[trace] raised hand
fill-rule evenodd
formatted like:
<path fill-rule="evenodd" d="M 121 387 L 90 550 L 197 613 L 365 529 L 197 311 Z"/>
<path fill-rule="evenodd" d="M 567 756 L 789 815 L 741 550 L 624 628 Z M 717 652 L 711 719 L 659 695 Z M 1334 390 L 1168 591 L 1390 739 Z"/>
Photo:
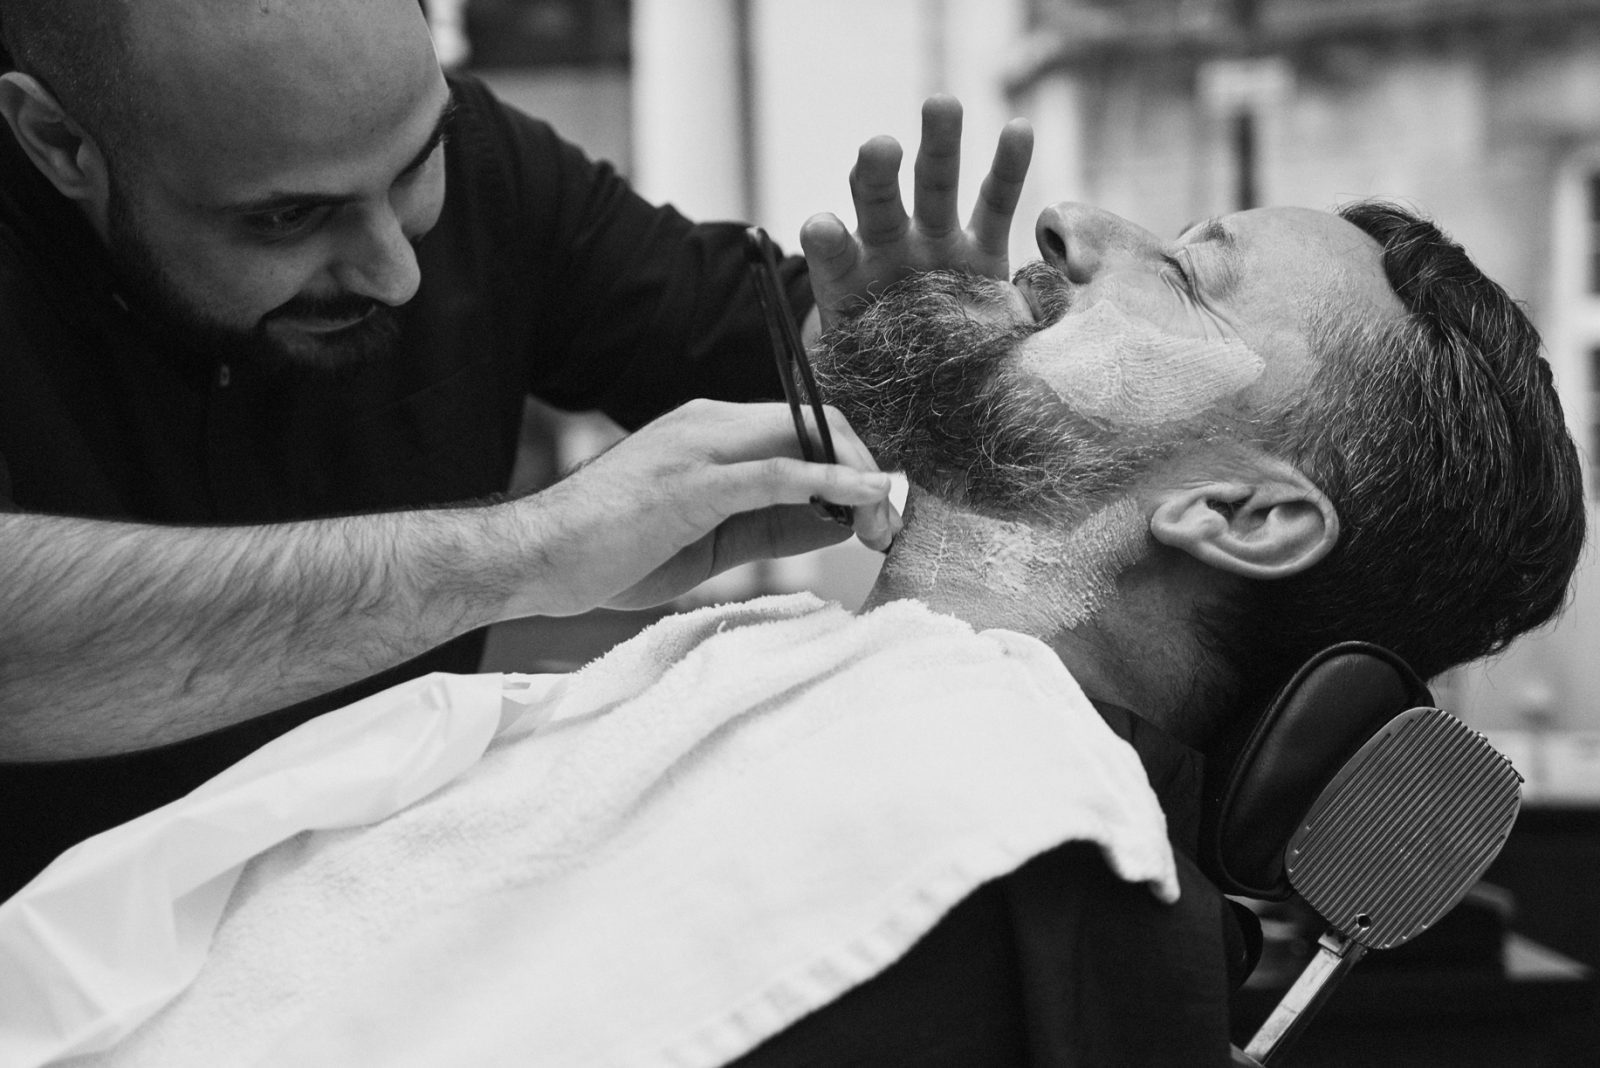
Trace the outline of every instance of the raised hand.
<path fill-rule="evenodd" d="M 934 96 L 923 104 L 921 139 L 915 164 L 913 214 L 906 213 L 898 187 L 902 148 L 892 137 L 880 136 L 864 143 L 849 177 L 858 226 L 852 234 L 838 217 L 827 212 L 808 219 L 801 231 L 801 240 L 823 329 L 828 329 L 859 303 L 911 272 L 935 269 L 957 269 L 1005 279 L 1009 275 L 1008 246 L 1010 226 L 1032 153 L 1032 131 L 1026 120 L 1014 119 L 1002 129 L 994 157 L 966 228 L 961 227 L 957 213 L 962 115 L 960 103 L 951 96 Z"/>

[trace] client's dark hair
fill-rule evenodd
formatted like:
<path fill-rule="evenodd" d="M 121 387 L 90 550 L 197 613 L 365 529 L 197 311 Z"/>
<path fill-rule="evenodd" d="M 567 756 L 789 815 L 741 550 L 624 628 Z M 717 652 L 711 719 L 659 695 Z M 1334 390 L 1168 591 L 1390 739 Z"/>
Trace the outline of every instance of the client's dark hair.
<path fill-rule="evenodd" d="M 1311 331 L 1318 368 L 1306 396 L 1277 422 L 1277 445 L 1328 494 L 1340 518 L 1341 539 L 1321 564 L 1286 580 L 1245 583 L 1232 602 L 1200 619 L 1202 640 L 1235 677 L 1221 686 L 1234 708 L 1251 707 L 1274 691 L 1311 653 L 1341 640 L 1360 639 L 1386 646 L 1406 658 L 1423 678 L 1500 649 L 1518 635 L 1551 619 L 1563 606 L 1584 538 L 1585 506 L 1580 466 L 1536 331 L 1518 304 L 1432 223 L 1391 204 L 1364 200 L 1337 212 L 1379 242 L 1387 278 L 1409 314 L 1398 323 L 1320 323 Z"/>
<path fill-rule="evenodd" d="M 108 152 L 126 143 L 136 116 L 137 94 L 130 91 L 131 47 L 128 34 L 129 4 L 126 0 L 0 0 L 0 65 L 6 70 L 19 70 L 40 80 L 61 105 Z"/>

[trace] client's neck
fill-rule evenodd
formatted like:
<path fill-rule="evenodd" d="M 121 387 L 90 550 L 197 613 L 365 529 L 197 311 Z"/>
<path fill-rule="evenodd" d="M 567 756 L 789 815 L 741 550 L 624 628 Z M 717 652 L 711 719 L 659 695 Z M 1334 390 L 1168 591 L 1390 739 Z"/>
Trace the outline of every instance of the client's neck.
<path fill-rule="evenodd" d="M 912 485 L 908 494 L 904 528 L 898 536 L 869 599 L 869 607 L 889 600 L 914 598 L 980 628 L 1005 627 L 1049 641 L 1088 622 L 1115 596 L 1117 575 L 1144 556 L 1148 542 L 1145 522 L 1132 498 L 1121 498 L 1092 513 L 1080 523 L 1061 528 L 989 517 L 946 502 Z"/>
<path fill-rule="evenodd" d="M 1096 699 L 1121 704 L 1173 731 L 1181 712 L 1181 679 L 1193 678 L 1192 665 L 1180 662 L 1190 643 L 1173 638 L 1187 612 L 1166 612 L 1161 583 L 1138 564 L 1151 561 L 1147 521 L 1133 497 L 1118 498 L 1068 528 L 990 518 L 925 493 L 913 485 L 908 496 L 904 524 L 865 606 L 867 610 L 889 601 L 912 598 L 981 629 L 1002 628 L 1028 634 L 1051 646 L 1087 693 Z"/>

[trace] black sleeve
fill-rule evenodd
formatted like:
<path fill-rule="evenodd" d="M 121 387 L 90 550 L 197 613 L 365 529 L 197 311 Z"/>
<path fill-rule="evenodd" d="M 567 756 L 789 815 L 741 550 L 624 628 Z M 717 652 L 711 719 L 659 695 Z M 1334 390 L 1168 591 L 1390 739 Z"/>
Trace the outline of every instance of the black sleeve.
<path fill-rule="evenodd" d="M 473 152 L 500 156 L 506 184 L 505 230 L 516 239 L 510 255 L 521 290 L 506 294 L 507 313 L 527 320 L 528 390 L 561 408 L 602 410 L 625 426 L 633 427 L 694 396 L 734 400 L 772 399 L 782 397 L 764 325 L 744 265 L 742 223 L 692 223 L 671 207 L 648 204 L 608 163 L 592 161 L 544 124 L 491 99 L 482 87 L 465 81 L 456 85 L 458 106 L 476 118 L 457 123 L 463 130 L 478 125 Z M 790 257 L 781 265 L 785 286 L 797 318 L 809 311 L 811 299 L 802 258 Z"/>
<path fill-rule="evenodd" d="M 13 492 L 9 473 L 4 456 L 0 454 L 0 513 L 18 511 L 12 499 Z"/>
<path fill-rule="evenodd" d="M 983 885 L 958 904 L 892 966 L 776 1035 L 733 1063 L 735 1068 L 796 1068 L 822 1064 L 844 1068 L 907 1064 L 928 1068 L 1135 1068 L 1173 1065 L 1222 1068 L 1228 1064 L 1229 985 L 1223 958 L 1224 924 L 1234 922 L 1220 895 L 1180 853 L 1181 899 L 1172 905 L 1160 903 L 1145 886 L 1126 883 L 1109 871 L 1097 846 L 1071 842 L 1042 854 L 1008 875 Z"/>

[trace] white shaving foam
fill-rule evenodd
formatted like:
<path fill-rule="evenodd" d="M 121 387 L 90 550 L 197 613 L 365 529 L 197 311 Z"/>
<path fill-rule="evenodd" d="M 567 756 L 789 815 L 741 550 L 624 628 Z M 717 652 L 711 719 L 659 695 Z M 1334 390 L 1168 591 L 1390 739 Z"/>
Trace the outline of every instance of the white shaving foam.
<path fill-rule="evenodd" d="M 1171 336 L 1103 300 L 1026 340 L 1019 350 L 1018 369 L 1039 378 L 1075 411 L 1116 425 L 1151 426 L 1196 416 L 1255 382 L 1265 370 L 1263 360 L 1245 344 L 1233 338 L 1225 341 Z"/>
<path fill-rule="evenodd" d="M 978 628 L 1002 626 L 1045 639 L 1090 620 L 1114 593 L 1117 575 L 1141 558 L 1147 546 L 1147 526 L 1134 499 L 1120 498 L 1069 529 L 1059 530 L 975 515 L 920 493 L 884 571 L 898 594 L 917 596 L 935 607 L 954 613 Z"/>

